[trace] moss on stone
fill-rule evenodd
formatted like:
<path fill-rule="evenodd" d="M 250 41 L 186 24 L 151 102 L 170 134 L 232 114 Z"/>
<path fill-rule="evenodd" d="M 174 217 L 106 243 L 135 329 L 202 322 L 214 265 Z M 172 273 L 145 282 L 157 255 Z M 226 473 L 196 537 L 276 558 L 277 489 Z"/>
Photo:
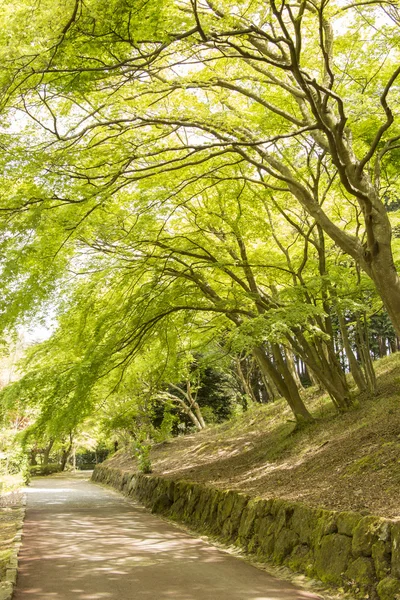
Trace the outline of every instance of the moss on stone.
<path fill-rule="evenodd" d="M 302 504 L 297 504 L 294 508 L 291 520 L 291 526 L 294 532 L 298 534 L 300 542 L 304 544 L 308 544 L 312 542 L 317 523 L 318 516 L 320 511 L 317 510 Z"/>
<path fill-rule="evenodd" d="M 235 494 L 235 500 L 229 517 L 223 525 L 222 531 L 223 535 L 230 539 L 236 537 L 239 527 L 242 513 L 247 504 L 249 499 L 247 495 L 241 494 Z"/>
<path fill-rule="evenodd" d="M 184 516 L 185 520 L 193 519 L 191 518 L 195 510 L 199 500 L 201 492 L 201 487 L 197 484 L 193 484 L 188 486 L 186 494 L 187 500 L 185 507 Z"/>
<path fill-rule="evenodd" d="M 273 516 L 269 515 L 261 517 L 257 520 L 257 524 L 255 528 L 255 533 L 260 539 L 268 535 L 274 535 L 276 532 L 275 527 L 276 523 Z"/>
<path fill-rule="evenodd" d="M 224 493 L 214 488 L 211 491 L 211 497 L 209 505 L 209 510 L 206 524 L 209 531 L 216 534 L 220 534 L 220 528 L 218 525 L 217 517 L 220 503 L 223 501 Z"/>
<path fill-rule="evenodd" d="M 273 535 L 267 535 L 262 538 L 258 538 L 258 542 L 257 549 L 258 547 L 257 555 L 260 560 L 271 560 L 274 550 L 275 543 L 275 539 Z"/>
<path fill-rule="evenodd" d="M 378 579 L 382 579 L 388 576 L 390 572 L 391 563 L 390 546 L 387 542 L 379 541 L 372 545 L 372 556 L 375 568 L 376 574 Z"/>
<path fill-rule="evenodd" d="M 393 524 L 392 529 L 392 559 L 391 563 L 392 575 L 400 579 L 400 522 L 398 522 Z"/>
<path fill-rule="evenodd" d="M 239 541 L 242 543 L 248 543 L 248 542 L 252 535 L 254 530 L 254 524 L 257 514 L 258 505 L 258 501 L 252 498 L 244 509 L 242 514 L 238 531 Z"/>
<path fill-rule="evenodd" d="M 293 530 L 289 529 L 283 528 L 276 537 L 274 546 L 273 557 L 274 562 L 281 564 L 283 563 L 285 558 L 291 554 L 294 548 L 299 542 L 299 537 Z"/>
<path fill-rule="evenodd" d="M 400 581 L 392 577 L 388 577 L 379 582 L 376 589 L 380 600 L 400 600 Z"/>
<path fill-rule="evenodd" d="M 176 482 L 176 484 L 174 490 L 174 496 L 173 498 L 174 502 L 175 502 L 182 497 L 185 493 L 188 485 L 186 481 L 181 480 L 181 481 Z"/>
<path fill-rule="evenodd" d="M 356 593 L 360 593 L 364 595 L 368 594 L 374 588 L 375 572 L 372 559 L 365 557 L 359 557 L 353 561 L 348 568 L 345 574 L 347 581 L 353 589 L 355 589 Z"/>
<path fill-rule="evenodd" d="M 279 499 L 249 499 L 247 495 L 231 491 L 224 491 L 193 482 L 168 480 L 164 478 L 100 467 L 95 470 L 95 480 L 105 482 L 134 496 L 155 512 L 166 514 L 178 521 L 185 521 L 199 530 L 231 540 L 235 540 L 238 545 L 257 555 L 259 559 L 287 565 L 291 568 L 319 578 L 326 583 L 341 586 L 347 582 L 350 586 L 354 597 L 366 597 L 375 598 L 377 577 L 381 580 L 378 586 L 379 600 L 400 600 L 400 523 L 394 524 L 387 520 L 376 517 L 363 517 L 353 512 L 337 513 Z"/>
<path fill-rule="evenodd" d="M 153 504 L 151 510 L 152 513 L 163 514 L 168 514 L 169 511 L 172 505 L 172 501 L 171 500 L 168 496 L 167 494 L 163 494 L 157 498 Z"/>
<path fill-rule="evenodd" d="M 313 554 L 310 548 L 307 544 L 297 544 L 294 548 L 287 561 L 289 568 L 295 571 L 299 571 L 307 573 L 311 572 L 313 568 Z"/>
<path fill-rule="evenodd" d="M 193 517 L 195 522 L 201 525 L 204 521 L 204 517 L 205 509 L 209 500 L 209 490 L 208 490 L 202 486 L 200 492 L 197 503 L 194 510 Z"/>
<path fill-rule="evenodd" d="M 271 513 L 274 518 L 274 530 L 276 535 L 284 528 L 289 527 L 289 524 L 294 511 L 294 505 L 290 504 L 285 501 L 280 500 L 273 503 Z"/>
<path fill-rule="evenodd" d="M 351 553 L 351 539 L 347 536 L 340 534 L 330 534 L 323 537 L 321 542 L 315 550 L 315 572 L 320 579 L 326 583 L 340 585 L 342 582 L 342 574 L 346 571 Z"/>
<path fill-rule="evenodd" d="M 231 514 L 235 501 L 235 493 L 231 491 L 224 491 L 222 493 L 220 501 L 218 505 L 218 509 L 217 514 L 216 523 L 218 530 L 222 532 L 224 528 L 225 523 L 229 518 Z"/>
<path fill-rule="evenodd" d="M 342 512 L 338 514 L 337 521 L 338 533 L 346 535 L 352 537 L 355 529 L 362 518 L 362 515 L 352 512 Z"/>
<path fill-rule="evenodd" d="M 378 541 L 387 541 L 390 537 L 390 527 L 388 522 L 384 519 L 372 516 L 368 516 L 362 518 L 354 530 L 352 545 L 352 552 L 355 557 L 362 556 L 372 556 L 372 546 Z"/>
<path fill-rule="evenodd" d="M 171 518 L 178 520 L 183 520 L 183 515 L 185 504 L 185 499 L 182 497 L 176 500 L 173 504 L 170 509 L 170 513 Z"/>
<path fill-rule="evenodd" d="M 313 540 L 315 547 L 323 537 L 336 533 L 338 532 L 337 525 L 337 514 L 327 510 L 319 510 L 319 516 L 317 520 L 315 530 L 313 534 Z"/>

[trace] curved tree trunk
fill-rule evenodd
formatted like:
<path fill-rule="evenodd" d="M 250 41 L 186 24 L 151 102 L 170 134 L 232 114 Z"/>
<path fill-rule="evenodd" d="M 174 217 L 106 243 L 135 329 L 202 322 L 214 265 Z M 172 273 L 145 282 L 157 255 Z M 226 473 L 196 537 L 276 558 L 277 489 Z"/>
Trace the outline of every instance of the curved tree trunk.
<path fill-rule="evenodd" d="M 331 344 L 326 344 L 323 340 L 316 339 L 313 344 L 308 341 L 301 331 L 296 331 L 296 337 L 290 337 L 290 342 L 329 394 L 334 404 L 338 411 L 343 412 L 347 410 L 352 404 L 352 400 L 345 376 L 334 352 Z"/>
<path fill-rule="evenodd" d="M 48 465 L 50 453 L 52 448 L 54 444 L 54 439 L 50 439 L 49 443 L 44 450 L 43 455 L 43 466 L 44 466 Z"/>
<path fill-rule="evenodd" d="M 339 325 L 342 337 L 343 343 L 344 348 L 349 362 L 350 371 L 357 386 L 360 392 L 364 392 L 367 388 L 367 383 L 361 368 L 360 367 L 352 349 L 351 346 L 348 335 L 347 328 L 344 317 L 340 310 L 338 310 L 338 315 Z"/>
<path fill-rule="evenodd" d="M 314 420 L 305 405 L 300 395 L 296 384 L 280 353 L 280 350 L 275 343 L 274 354 L 278 360 L 277 366 L 274 365 L 262 347 L 257 347 L 253 349 L 253 354 L 257 361 L 262 372 L 265 372 L 266 376 L 272 379 L 278 390 L 288 403 L 295 417 L 296 421 L 300 424 L 304 422 L 311 422 Z"/>

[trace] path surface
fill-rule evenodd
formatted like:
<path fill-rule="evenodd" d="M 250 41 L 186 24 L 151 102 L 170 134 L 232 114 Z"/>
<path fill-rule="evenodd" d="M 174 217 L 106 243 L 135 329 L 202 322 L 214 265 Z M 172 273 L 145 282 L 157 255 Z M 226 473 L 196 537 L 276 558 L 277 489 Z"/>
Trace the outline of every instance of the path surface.
<path fill-rule="evenodd" d="M 297 589 L 230 555 L 162 520 L 115 492 L 107 490 L 86 480 L 81 476 L 55 476 L 35 480 L 29 489 L 26 521 L 24 527 L 19 576 L 14 600 L 230 600 L 317 600 L 318 596 Z"/>

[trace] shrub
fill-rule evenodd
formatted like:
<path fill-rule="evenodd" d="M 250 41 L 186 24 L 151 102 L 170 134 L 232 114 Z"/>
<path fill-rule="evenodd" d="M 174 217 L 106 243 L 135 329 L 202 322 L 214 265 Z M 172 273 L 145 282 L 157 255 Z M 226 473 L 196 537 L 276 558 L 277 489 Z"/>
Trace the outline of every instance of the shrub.
<path fill-rule="evenodd" d="M 30 470 L 30 474 L 34 476 L 44 476 L 59 472 L 61 472 L 61 466 L 57 463 L 50 463 L 46 465 L 39 465 L 31 466 L 29 470 Z"/>

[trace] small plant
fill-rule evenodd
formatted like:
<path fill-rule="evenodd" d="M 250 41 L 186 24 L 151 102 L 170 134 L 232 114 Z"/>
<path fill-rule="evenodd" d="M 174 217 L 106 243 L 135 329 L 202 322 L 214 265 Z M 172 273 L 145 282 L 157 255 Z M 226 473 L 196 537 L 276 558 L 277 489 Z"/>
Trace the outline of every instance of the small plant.
<path fill-rule="evenodd" d="M 150 450 L 151 448 L 149 444 L 144 442 L 136 441 L 134 447 L 134 451 L 138 461 L 138 465 L 140 472 L 147 474 L 151 473 L 152 469 L 150 457 Z"/>
<path fill-rule="evenodd" d="M 173 427 L 177 420 L 177 416 L 172 414 L 169 407 L 165 407 L 163 419 L 159 428 L 155 431 L 153 435 L 154 439 L 157 443 L 166 442 L 172 437 L 172 433 Z"/>

